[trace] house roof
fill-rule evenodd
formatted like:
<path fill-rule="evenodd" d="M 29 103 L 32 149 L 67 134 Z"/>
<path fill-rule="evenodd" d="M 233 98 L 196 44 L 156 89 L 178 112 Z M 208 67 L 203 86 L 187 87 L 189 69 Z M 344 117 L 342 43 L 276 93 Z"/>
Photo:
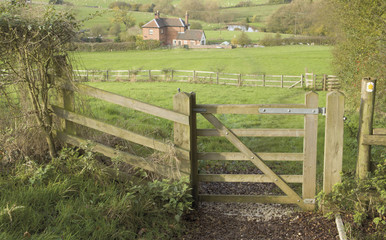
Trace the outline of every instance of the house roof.
<path fill-rule="evenodd" d="M 177 40 L 196 40 L 200 41 L 204 32 L 203 30 L 187 30 L 183 33 L 178 33 Z"/>
<path fill-rule="evenodd" d="M 150 21 L 141 27 L 144 28 L 154 28 L 171 27 L 184 27 L 186 26 L 184 21 L 180 18 L 158 18 Z"/>

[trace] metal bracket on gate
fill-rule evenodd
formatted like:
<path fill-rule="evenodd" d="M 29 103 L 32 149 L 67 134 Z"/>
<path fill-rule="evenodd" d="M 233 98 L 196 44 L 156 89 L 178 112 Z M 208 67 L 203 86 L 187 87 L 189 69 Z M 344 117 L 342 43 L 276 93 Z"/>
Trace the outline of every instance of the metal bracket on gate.
<path fill-rule="evenodd" d="M 197 113 L 205 113 L 208 111 L 204 108 L 193 108 L 193 111 Z"/>
<path fill-rule="evenodd" d="M 315 109 L 309 108 L 259 108 L 259 113 L 264 114 L 317 114 L 322 113 L 320 114 L 325 115 L 326 109 L 324 108 L 313 108 Z"/>
<path fill-rule="evenodd" d="M 315 199 L 305 199 L 302 201 L 306 204 L 315 204 Z"/>

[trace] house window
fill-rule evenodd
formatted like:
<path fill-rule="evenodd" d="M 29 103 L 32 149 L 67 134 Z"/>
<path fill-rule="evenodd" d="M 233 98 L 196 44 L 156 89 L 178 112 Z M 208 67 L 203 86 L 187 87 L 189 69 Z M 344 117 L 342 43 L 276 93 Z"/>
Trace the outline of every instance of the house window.
<path fill-rule="evenodd" d="M 190 41 L 190 43 L 191 45 L 195 45 L 195 41 Z"/>
<path fill-rule="evenodd" d="M 184 40 L 184 44 L 187 45 L 188 43 L 188 41 L 186 40 Z"/>
<path fill-rule="evenodd" d="M 151 29 L 149 29 L 149 35 L 153 35 L 153 30 Z"/>
<path fill-rule="evenodd" d="M 164 32 L 164 29 L 161 29 L 161 34 L 165 33 Z"/>

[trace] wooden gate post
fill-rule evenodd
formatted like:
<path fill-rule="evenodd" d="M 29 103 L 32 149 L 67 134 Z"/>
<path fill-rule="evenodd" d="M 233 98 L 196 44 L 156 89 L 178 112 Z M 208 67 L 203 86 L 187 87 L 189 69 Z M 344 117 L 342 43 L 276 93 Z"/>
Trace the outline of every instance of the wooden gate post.
<path fill-rule="evenodd" d="M 198 207 L 198 167 L 197 154 L 196 115 L 193 110 L 195 106 L 196 102 L 196 98 L 195 93 L 190 93 L 180 92 L 175 95 L 173 101 L 173 107 L 174 111 L 182 113 L 189 116 L 190 125 L 185 125 L 178 123 L 174 122 L 174 143 L 176 146 L 189 151 L 189 159 L 181 159 L 181 165 L 190 170 L 190 183 L 192 190 L 192 195 L 194 200 L 193 207 Z"/>
<path fill-rule="evenodd" d="M 344 112 L 344 95 L 340 92 L 335 91 L 327 93 L 326 99 L 327 97 L 326 104 L 325 143 L 324 150 L 324 164 L 323 187 L 323 191 L 327 194 L 331 192 L 333 186 L 341 181 L 340 173 L 342 170 L 343 148 L 343 136 L 344 126 L 343 122 Z"/>
<path fill-rule="evenodd" d="M 303 151 L 304 151 L 303 174 L 303 187 L 302 191 L 303 195 L 303 199 L 315 199 L 316 183 L 316 173 L 317 151 L 317 142 L 318 120 L 318 114 L 306 114 L 304 117 L 304 131 L 305 129 L 304 144 Z M 305 98 L 305 102 L 306 108 L 318 109 L 318 94 L 311 91 L 306 94 Z"/>
<path fill-rule="evenodd" d="M 358 156 L 356 170 L 356 175 L 361 179 L 366 179 L 367 175 L 370 170 L 371 145 L 367 145 L 363 144 L 364 139 L 364 135 L 372 135 L 372 128 L 374 108 L 375 97 L 376 87 L 376 79 L 368 78 L 363 78 L 362 81 L 361 95 L 360 114 L 359 124 L 358 143 Z"/>
<path fill-rule="evenodd" d="M 55 81 L 62 84 L 62 89 L 58 91 L 58 105 L 66 110 L 74 112 L 75 110 L 75 99 L 74 92 L 71 90 L 72 86 L 71 79 L 69 79 L 65 72 L 67 68 L 66 56 L 56 56 L 54 61 L 55 65 Z M 75 124 L 67 120 L 61 119 L 61 131 L 71 134 L 75 135 Z"/>

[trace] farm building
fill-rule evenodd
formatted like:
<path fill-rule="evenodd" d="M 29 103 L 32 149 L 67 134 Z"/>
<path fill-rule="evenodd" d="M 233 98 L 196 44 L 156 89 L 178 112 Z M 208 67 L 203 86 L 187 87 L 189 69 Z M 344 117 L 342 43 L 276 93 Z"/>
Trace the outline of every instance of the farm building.
<path fill-rule="evenodd" d="M 155 18 L 142 26 L 143 40 L 159 40 L 164 45 L 172 45 L 176 46 L 189 45 L 206 45 L 206 38 L 205 34 L 203 30 L 189 30 L 189 19 L 188 12 L 186 12 L 185 21 L 180 18 L 161 18 L 158 10 L 155 14 Z"/>

